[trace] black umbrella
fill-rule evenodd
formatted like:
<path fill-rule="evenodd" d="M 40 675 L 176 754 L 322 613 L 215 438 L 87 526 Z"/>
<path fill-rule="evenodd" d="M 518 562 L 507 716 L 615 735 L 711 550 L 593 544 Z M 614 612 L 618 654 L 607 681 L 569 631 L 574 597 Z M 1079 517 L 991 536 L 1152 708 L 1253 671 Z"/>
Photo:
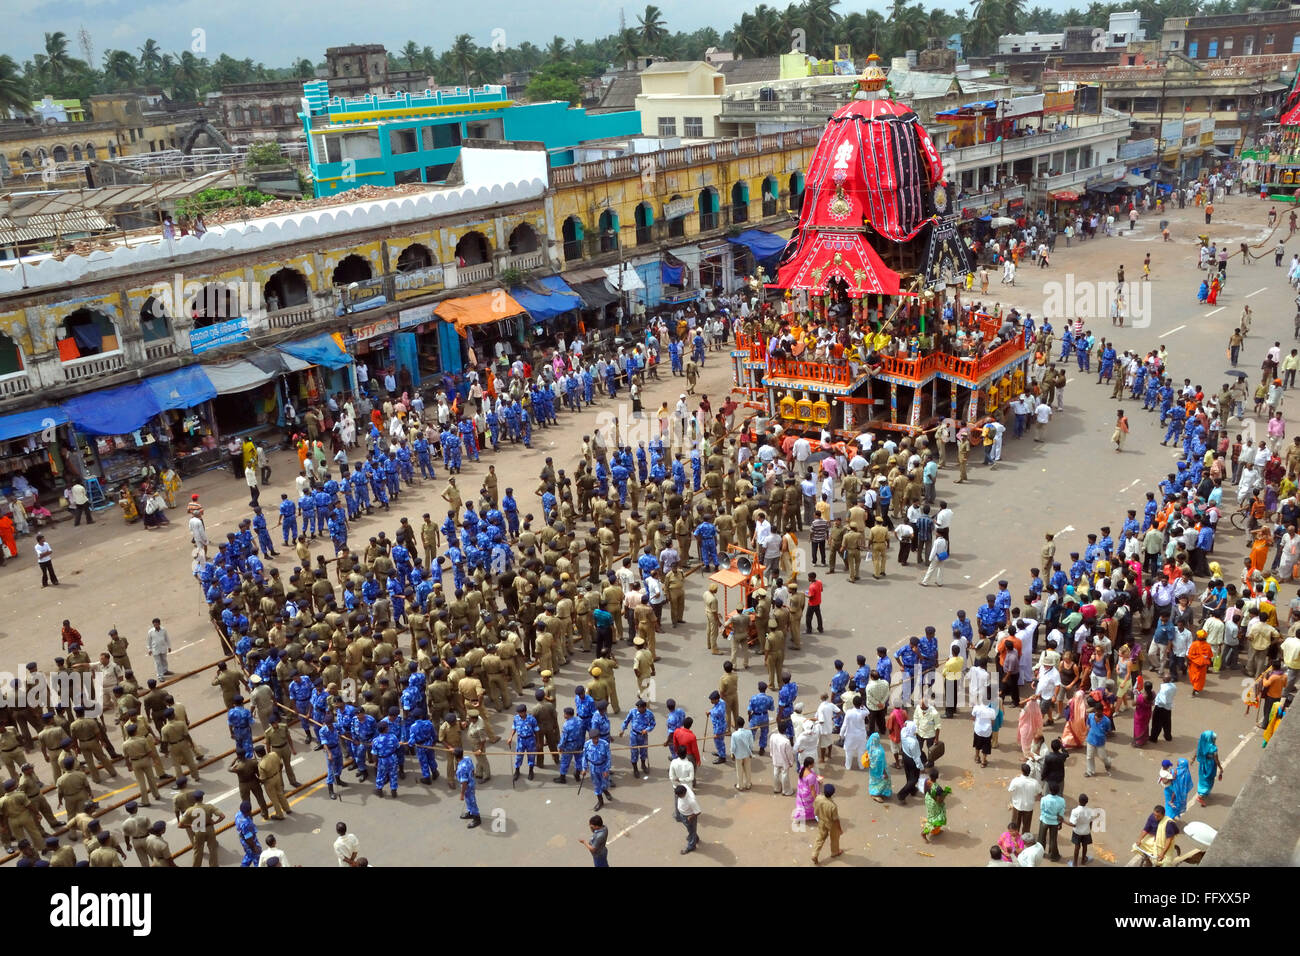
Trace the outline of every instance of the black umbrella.
<path fill-rule="evenodd" d="M 1234 376 L 1240 379 L 1244 379 L 1248 377 L 1246 372 L 1236 369 L 1225 370 L 1224 374 Z"/>

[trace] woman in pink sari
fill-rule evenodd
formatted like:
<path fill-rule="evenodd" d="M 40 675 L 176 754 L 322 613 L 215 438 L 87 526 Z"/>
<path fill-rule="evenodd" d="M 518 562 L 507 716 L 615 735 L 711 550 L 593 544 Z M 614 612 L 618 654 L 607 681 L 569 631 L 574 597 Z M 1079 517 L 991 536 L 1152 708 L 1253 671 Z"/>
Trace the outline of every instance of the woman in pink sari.
<path fill-rule="evenodd" d="M 1086 702 L 1087 694 L 1081 687 L 1073 696 L 1067 709 L 1066 726 L 1061 735 L 1062 744 L 1067 749 L 1078 749 L 1085 747 L 1087 731 L 1086 716 L 1087 711 Z"/>
<path fill-rule="evenodd" d="M 1039 700 L 1031 699 L 1022 707 L 1018 720 L 1018 738 L 1024 759 L 1029 758 L 1031 748 L 1036 736 L 1040 733 L 1043 726 L 1043 718 Z"/>
<path fill-rule="evenodd" d="M 815 821 L 814 801 L 820 790 L 822 779 L 815 771 L 815 761 L 813 757 L 805 757 L 799 773 L 796 797 L 796 807 L 793 815 L 794 821 L 810 823 Z"/>
<path fill-rule="evenodd" d="M 1141 692 L 1137 693 L 1134 706 L 1133 740 L 1132 745 L 1136 747 L 1143 747 L 1148 740 L 1155 697 L 1155 690 L 1150 682 L 1145 682 Z"/>

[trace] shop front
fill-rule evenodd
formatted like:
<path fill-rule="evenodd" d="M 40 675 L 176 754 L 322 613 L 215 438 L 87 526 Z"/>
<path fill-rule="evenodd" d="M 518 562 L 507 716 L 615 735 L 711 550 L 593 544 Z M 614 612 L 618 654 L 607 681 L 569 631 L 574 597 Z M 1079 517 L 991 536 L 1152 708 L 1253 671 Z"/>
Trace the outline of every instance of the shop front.
<path fill-rule="evenodd" d="M 297 407 L 301 409 L 327 396 L 353 391 L 355 387 L 353 360 L 344 348 L 342 335 L 323 333 L 306 339 L 280 345 L 279 350 L 284 356 L 288 372 L 284 381 L 287 394 L 297 402 Z"/>
<path fill-rule="evenodd" d="M 443 324 L 434 314 L 434 303 L 401 310 L 398 315 L 398 330 L 394 335 L 395 351 L 399 368 L 407 372 L 418 388 L 424 378 L 433 378 L 441 373 L 440 348 L 440 328 Z"/>
<path fill-rule="evenodd" d="M 0 514 L 9 514 L 18 528 L 34 522 L 41 508 L 55 507 L 67 482 L 65 476 L 70 467 L 75 472 L 77 462 L 71 451 L 72 437 L 68 428 L 66 414 L 57 406 L 0 416 Z M 14 556 L 6 550 L 5 557 Z"/>
<path fill-rule="evenodd" d="M 584 307 L 584 302 L 559 275 L 530 280 L 525 286 L 513 287 L 510 291 L 511 296 L 527 313 L 531 320 L 526 326 L 526 342 L 543 346 L 556 345 L 559 340 L 572 341 L 578 330 L 578 311 Z"/>
<path fill-rule="evenodd" d="M 445 300 L 434 305 L 434 313 L 440 320 L 440 357 L 445 374 L 458 374 L 462 368 L 462 354 L 474 367 L 491 362 L 498 365 L 509 365 L 517 353 L 530 318 L 527 312 L 510 294 L 500 291 Z"/>
<path fill-rule="evenodd" d="M 399 392 L 410 390 L 414 385 L 407 370 L 399 369 L 395 361 L 394 334 L 398 328 L 399 317 L 395 315 L 363 324 L 353 325 L 344 336 L 344 346 L 357 363 L 364 363 L 368 371 L 368 381 L 371 389 L 382 389 L 385 375 L 392 370 Z"/>
<path fill-rule="evenodd" d="M 218 440 L 269 430 L 283 424 L 279 379 L 282 375 L 307 368 L 307 363 L 278 352 L 267 352 L 236 360 L 202 366 L 216 393 L 212 400 L 212 421 Z M 291 369 L 287 359 L 294 363 Z"/>
<path fill-rule="evenodd" d="M 86 474 L 97 474 L 107 495 L 111 486 L 151 478 L 175 464 L 180 471 L 183 463 L 187 474 L 199 470 L 216 442 L 212 424 L 211 402 L 219 396 L 202 366 L 191 366 L 125 386 L 75 396 L 60 406 L 71 422 Z"/>

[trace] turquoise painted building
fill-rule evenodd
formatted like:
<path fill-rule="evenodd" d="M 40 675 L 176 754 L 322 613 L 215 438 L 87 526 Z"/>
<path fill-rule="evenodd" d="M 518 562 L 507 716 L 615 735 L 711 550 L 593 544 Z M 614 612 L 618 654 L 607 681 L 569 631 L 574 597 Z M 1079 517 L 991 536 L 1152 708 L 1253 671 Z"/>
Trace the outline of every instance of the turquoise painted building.
<path fill-rule="evenodd" d="M 574 147 L 596 139 L 640 135 L 641 121 L 638 110 L 591 115 L 562 101 L 518 104 L 509 98 L 503 85 L 352 98 L 330 97 L 327 80 L 304 83 L 305 111 L 299 114 L 309 145 L 316 197 L 331 195 L 362 185 L 390 186 L 418 182 L 436 183 L 445 180 L 466 139 L 543 142 L 553 166 L 571 164 Z"/>

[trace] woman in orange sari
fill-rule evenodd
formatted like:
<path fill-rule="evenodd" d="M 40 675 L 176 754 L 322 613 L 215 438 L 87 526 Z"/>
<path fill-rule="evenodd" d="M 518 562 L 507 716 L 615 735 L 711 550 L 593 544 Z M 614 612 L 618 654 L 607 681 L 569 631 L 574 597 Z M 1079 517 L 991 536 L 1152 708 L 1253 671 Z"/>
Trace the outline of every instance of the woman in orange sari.
<path fill-rule="evenodd" d="M 1256 536 L 1250 550 L 1250 565 L 1251 571 L 1262 571 L 1269 557 L 1271 546 L 1270 533 L 1267 528 L 1258 528 L 1256 532 Z"/>
<path fill-rule="evenodd" d="M 1194 639 L 1189 646 L 1186 656 L 1189 679 L 1193 689 L 1191 694 L 1197 697 L 1204 688 L 1208 672 L 1214 657 L 1213 651 L 1207 640 L 1207 632 L 1203 629 L 1196 631 Z"/>
<path fill-rule="evenodd" d="M 6 550 L 0 552 L 0 563 L 9 557 L 17 555 L 15 532 L 15 524 L 10 514 L 7 513 L 0 517 L 0 542 Z"/>
<path fill-rule="evenodd" d="M 1087 732 L 1086 716 L 1087 712 L 1087 693 L 1081 688 L 1074 694 L 1068 707 L 1068 714 L 1065 727 L 1061 735 L 1062 744 L 1067 749 L 1077 749 L 1085 747 Z"/>

